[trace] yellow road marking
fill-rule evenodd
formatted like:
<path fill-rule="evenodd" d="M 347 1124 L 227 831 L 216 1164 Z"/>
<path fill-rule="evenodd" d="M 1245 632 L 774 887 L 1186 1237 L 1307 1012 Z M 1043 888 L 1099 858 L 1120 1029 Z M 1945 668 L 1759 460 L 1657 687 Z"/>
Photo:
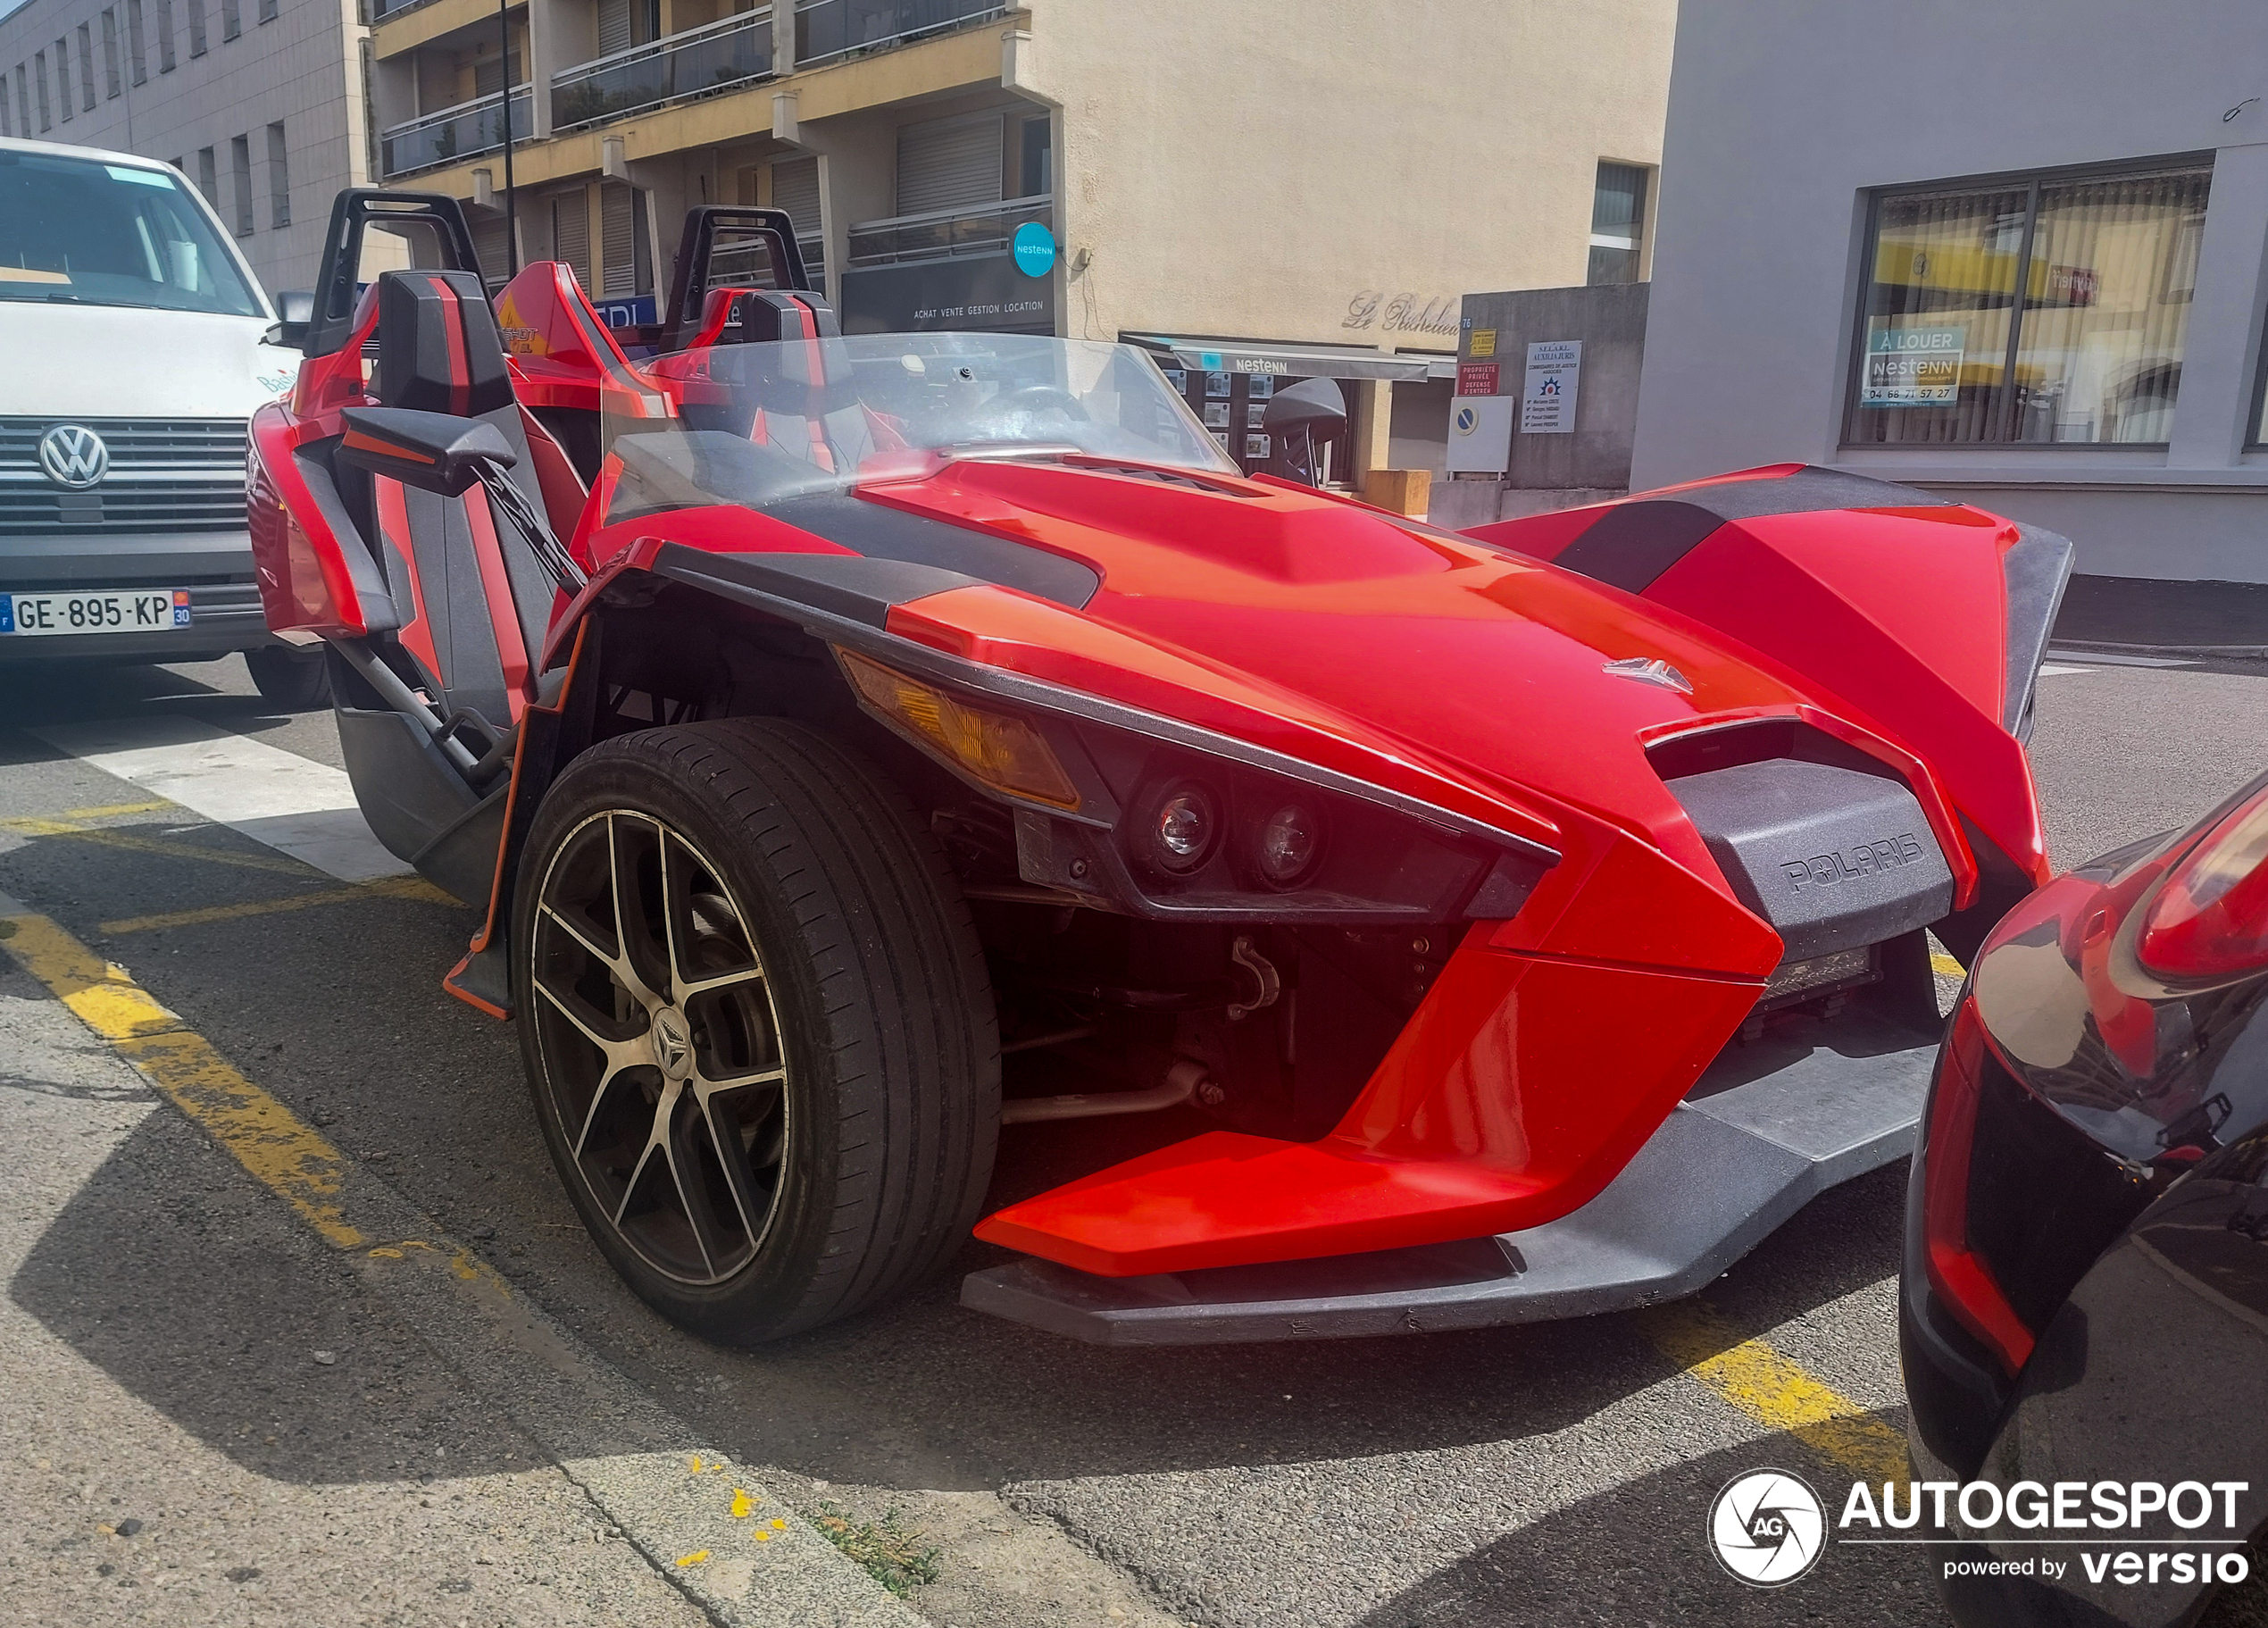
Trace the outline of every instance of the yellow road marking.
<path fill-rule="evenodd" d="M 1933 953 L 1930 961 L 1932 971 L 1939 975 L 1957 979 L 1965 977 L 1966 970 L 1959 961 L 1948 955 L 1942 953 Z"/>
<path fill-rule="evenodd" d="M 195 859 L 304 878 L 321 874 L 312 867 L 288 858 L 229 853 L 191 844 L 132 836 L 116 830 L 87 828 L 63 820 L 27 817 L 5 821 L 6 828 L 29 835 L 56 837 L 126 850 L 170 857 Z"/>
<path fill-rule="evenodd" d="M 1730 1320 L 1704 1303 L 1690 1299 L 1653 1310 L 1644 1318 L 1645 1329 L 1657 1348 L 1736 1408 L 1771 1429 L 1790 1434 L 1815 1452 L 1871 1481 L 1905 1482 L 1909 1474 L 1905 1438 L 1855 1400 L 1843 1397 L 1761 1339 L 1747 1336 Z"/>
<path fill-rule="evenodd" d="M 382 879 L 366 883 L 279 897 L 125 919 L 100 923 L 97 931 L 111 936 L 197 925 L 378 897 L 393 897 L 456 906 L 460 901 L 420 877 Z"/>
<path fill-rule="evenodd" d="M 337 1202 L 346 1160 L 337 1149 L 242 1073 L 134 981 L 123 968 L 106 963 L 46 916 L 23 914 L 1 919 L 14 931 L 0 939 L 8 954 L 48 988 L 96 1034 L 113 1044 L 150 1082 L 223 1147 L 256 1179 L 288 1202 L 328 1241 L 342 1248 L 363 1246 L 364 1236 L 346 1220 Z"/>

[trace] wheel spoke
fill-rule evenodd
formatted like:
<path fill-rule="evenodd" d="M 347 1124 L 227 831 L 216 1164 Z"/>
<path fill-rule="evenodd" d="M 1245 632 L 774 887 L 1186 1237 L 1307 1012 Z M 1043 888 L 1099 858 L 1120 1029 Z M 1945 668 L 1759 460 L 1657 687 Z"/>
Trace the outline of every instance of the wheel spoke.
<path fill-rule="evenodd" d="M 696 981 L 681 982 L 675 992 L 680 1006 L 696 997 L 716 990 L 763 981 L 764 974 L 761 966 L 752 966 Z"/>
<path fill-rule="evenodd" d="M 779 1084 L 785 1080 L 784 1067 L 773 1066 L 743 1074 L 714 1077 L 696 1073 L 691 1081 L 705 1104 L 713 1096 L 760 1085 Z"/>
<path fill-rule="evenodd" d="M 714 1278 L 719 1260 L 728 1253 L 728 1241 L 721 1230 L 707 1191 L 701 1179 L 692 1140 L 696 1123 L 706 1133 L 711 1130 L 697 1104 L 686 1105 L 693 1111 L 681 1116 L 674 1115 L 668 1129 L 656 1131 L 667 1138 L 664 1154 L 681 1208 L 701 1251 L 705 1271 Z M 709 1136 L 721 1165 L 724 1163 L 724 1152 Z"/>
<path fill-rule="evenodd" d="M 619 978 L 624 973 L 624 964 L 621 957 L 605 950 L 580 924 L 546 901 L 538 906 L 541 914 L 575 941 L 582 949 Z"/>
<path fill-rule="evenodd" d="M 634 944 L 641 939 L 653 948 L 634 866 L 625 866 L 622 862 L 623 833 L 615 814 L 606 814 L 610 883 L 616 921 L 616 937 L 621 953 L 612 969 L 630 990 L 649 1011 L 665 1003 L 640 964 Z M 651 825 L 658 839 L 662 827 Z"/>
<path fill-rule="evenodd" d="M 758 1191 L 755 1162 L 742 1142 L 739 1127 L 728 1115 L 721 1124 L 713 1095 L 703 1095 L 699 1103 L 707 1130 L 752 1248 L 760 1238 L 759 1218 L 767 1213 L 769 1195 Z"/>
<path fill-rule="evenodd" d="M 613 1212 L 613 1223 L 620 1231 L 628 1209 L 658 1144 L 655 1139 L 649 1137 L 636 1163 Z"/>
<path fill-rule="evenodd" d="M 544 997 L 586 1039 L 606 1056 L 610 1068 L 621 1066 L 632 1059 L 626 1055 L 638 1048 L 638 1039 L 609 1036 L 600 1031 L 596 1017 L 578 997 L 561 994 L 542 979 L 533 979 L 532 985 L 537 993 Z"/>

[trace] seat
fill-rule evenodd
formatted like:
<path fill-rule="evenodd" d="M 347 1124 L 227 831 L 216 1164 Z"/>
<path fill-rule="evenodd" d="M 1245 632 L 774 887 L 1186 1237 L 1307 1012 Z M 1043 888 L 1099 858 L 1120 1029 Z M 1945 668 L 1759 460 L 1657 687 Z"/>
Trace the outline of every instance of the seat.
<path fill-rule="evenodd" d="M 398 642 L 438 692 L 446 712 L 474 714 L 496 737 L 515 723 L 532 693 L 535 665 L 556 598 L 556 587 L 529 542 L 477 485 L 454 498 L 418 490 L 380 475 L 373 478 L 372 509 L 383 565 L 402 617 Z M 373 392 L 382 405 L 484 420 L 500 431 L 518 459 L 507 476 L 539 515 L 546 501 L 506 366 L 498 328 L 479 276 L 471 271 L 389 271 L 379 278 L 379 338 Z"/>

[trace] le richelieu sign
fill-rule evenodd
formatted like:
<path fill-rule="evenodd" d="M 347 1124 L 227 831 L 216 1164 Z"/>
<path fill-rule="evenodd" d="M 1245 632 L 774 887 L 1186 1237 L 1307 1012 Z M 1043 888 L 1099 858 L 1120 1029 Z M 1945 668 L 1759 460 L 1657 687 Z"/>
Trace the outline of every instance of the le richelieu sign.
<path fill-rule="evenodd" d="M 1459 332 L 1460 298 L 1453 296 L 1437 296 L 1422 298 L 1411 291 L 1388 295 L 1380 290 L 1362 290 L 1351 298 L 1341 327 L 1347 330 L 1423 334 L 1454 337 Z"/>

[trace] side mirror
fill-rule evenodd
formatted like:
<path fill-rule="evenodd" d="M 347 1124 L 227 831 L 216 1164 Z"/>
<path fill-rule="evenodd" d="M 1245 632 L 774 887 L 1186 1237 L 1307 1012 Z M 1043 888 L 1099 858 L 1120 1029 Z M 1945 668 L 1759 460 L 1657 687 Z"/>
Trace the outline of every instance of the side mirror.
<path fill-rule="evenodd" d="M 1316 377 L 1274 393 L 1263 414 L 1263 429 L 1270 435 L 1275 461 L 1287 478 L 1313 487 L 1320 482 L 1320 471 L 1315 444 L 1339 439 L 1347 429 L 1348 418 L 1344 395 L 1336 380 Z"/>
<path fill-rule="evenodd" d="M 518 460 L 499 430 L 488 421 L 406 408 L 346 408 L 342 414 L 346 428 L 337 455 L 346 463 L 423 490 L 454 497 L 479 482 L 486 470 L 511 468 Z"/>
<path fill-rule="evenodd" d="M 276 302 L 279 320 L 271 325 L 263 337 L 263 343 L 290 348 L 303 348 L 313 313 L 313 293 L 309 290 L 290 290 L 279 294 Z"/>

